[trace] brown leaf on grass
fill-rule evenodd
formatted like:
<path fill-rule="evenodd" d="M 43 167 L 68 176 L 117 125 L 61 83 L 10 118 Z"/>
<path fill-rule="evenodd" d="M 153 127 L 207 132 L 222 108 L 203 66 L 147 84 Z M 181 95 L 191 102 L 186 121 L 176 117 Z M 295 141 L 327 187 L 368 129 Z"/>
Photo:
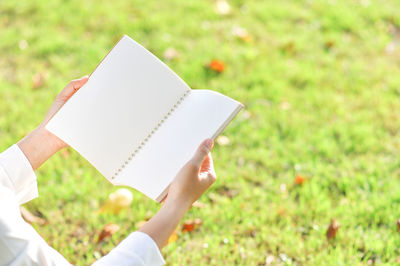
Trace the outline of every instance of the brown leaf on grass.
<path fill-rule="evenodd" d="M 171 242 L 176 242 L 178 240 L 178 236 L 175 230 L 168 239 L 166 244 L 173 243 Z"/>
<path fill-rule="evenodd" d="M 296 175 L 294 182 L 296 185 L 302 185 L 306 182 L 306 178 L 304 176 L 300 175 Z"/>
<path fill-rule="evenodd" d="M 330 50 L 335 46 L 335 42 L 331 40 L 329 40 L 325 42 L 324 47 L 326 50 Z"/>
<path fill-rule="evenodd" d="M 201 219 L 197 218 L 194 220 L 186 220 L 182 225 L 182 231 L 185 232 L 191 232 L 201 226 L 203 222 L 202 221 Z"/>
<path fill-rule="evenodd" d="M 397 228 L 400 233 L 400 219 L 398 219 L 397 222 Z"/>
<path fill-rule="evenodd" d="M 24 207 L 22 206 L 20 206 L 20 209 L 21 215 L 24 219 L 27 222 L 31 224 L 34 223 L 36 223 L 40 225 L 44 225 L 48 222 L 46 220 L 37 216 L 33 214 Z"/>
<path fill-rule="evenodd" d="M 326 232 L 326 236 L 328 241 L 334 239 L 341 225 L 336 221 L 333 219 L 331 219 L 331 222 Z"/>
<path fill-rule="evenodd" d="M 224 62 L 223 62 L 215 59 L 211 61 L 207 66 L 209 69 L 214 71 L 218 73 L 222 73 L 225 70 L 226 66 Z"/>
<path fill-rule="evenodd" d="M 99 243 L 106 240 L 106 239 L 110 238 L 113 234 L 119 230 L 119 226 L 115 224 L 110 223 L 105 226 L 99 235 L 97 242 L 98 243 Z"/>
<path fill-rule="evenodd" d="M 45 74 L 42 72 L 40 72 L 36 74 L 33 77 L 33 89 L 37 89 L 43 87 L 45 83 L 46 79 Z"/>
<path fill-rule="evenodd" d="M 291 42 L 288 42 L 281 46 L 281 49 L 284 53 L 289 54 L 295 54 L 296 52 L 296 46 L 294 42 L 293 41 L 289 41 Z"/>
<path fill-rule="evenodd" d="M 190 232 L 194 230 L 195 226 L 194 221 L 192 220 L 186 220 L 182 225 L 182 231 L 185 232 Z"/>

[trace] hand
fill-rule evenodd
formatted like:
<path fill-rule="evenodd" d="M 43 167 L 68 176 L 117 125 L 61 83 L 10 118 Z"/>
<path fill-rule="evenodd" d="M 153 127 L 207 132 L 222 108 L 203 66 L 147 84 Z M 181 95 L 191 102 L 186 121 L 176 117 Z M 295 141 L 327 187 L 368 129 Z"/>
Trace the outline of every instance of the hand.
<path fill-rule="evenodd" d="M 86 76 L 79 79 L 71 81 L 58 95 L 53 103 L 44 119 L 40 125 L 21 140 L 18 143 L 18 145 L 30 162 L 33 169 L 36 170 L 41 165 L 50 157 L 60 149 L 67 146 L 63 141 L 48 131 L 47 131 L 45 127 L 50 120 L 75 92 L 83 86 L 89 78 Z"/>
<path fill-rule="evenodd" d="M 88 76 L 84 76 L 84 77 L 70 81 L 67 85 L 56 97 L 53 103 L 42 122 L 37 129 L 43 130 L 47 133 L 48 141 L 52 142 L 54 146 L 58 150 L 67 146 L 69 146 L 56 136 L 52 134 L 48 131 L 45 128 L 49 121 L 77 90 L 78 90 L 88 81 Z"/>
<path fill-rule="evenodd" d="M 190 161 L 181 169 L 170 186 L 165 202 L 159 211 L 145 224 L 138 230 L 145 233 L 153 239 L 160 249 L 164 246 L 171 234 L 172 234 L 182 218 L 193 202 L 199 198 L 215 181 L 216 177 L 210 152 L 213 146 L 213 141 L 210 138 L 201 144 Z"/>
<path fill-rule="evenodd" d="M 213 146 L 213 142 L 210 138 L 201 143 L 191 160 L 181 169 L 169 187 L 167 198 L 164 200 L 183 206 L 190 207 L 194 201 L 195 201 L 215 182 L 216 178 L 212 157 L 210 152 Z"/>

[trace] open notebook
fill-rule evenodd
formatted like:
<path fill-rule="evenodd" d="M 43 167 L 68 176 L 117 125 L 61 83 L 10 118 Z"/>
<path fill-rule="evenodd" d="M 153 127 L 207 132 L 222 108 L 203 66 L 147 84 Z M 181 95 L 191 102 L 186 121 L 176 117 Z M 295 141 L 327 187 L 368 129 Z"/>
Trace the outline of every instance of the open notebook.
<path fill-rule="evenodd" d="M 72 96 L 47 125 L 47 129 L 67 143 L 84 157 L 114 185 L 125 185 L 134 188 L 155 200 L 160 201 L 166 195 L 168 186 L 180 169 L 191 157 L 200 143 L 205 139 L 217 137 L 244 105 L 219 93 L 207 90 L 191 90 L 188 85 L 154 55 L 127 36 L 124 36 L 114 47 L 93 72 L 85 85 Z"/>

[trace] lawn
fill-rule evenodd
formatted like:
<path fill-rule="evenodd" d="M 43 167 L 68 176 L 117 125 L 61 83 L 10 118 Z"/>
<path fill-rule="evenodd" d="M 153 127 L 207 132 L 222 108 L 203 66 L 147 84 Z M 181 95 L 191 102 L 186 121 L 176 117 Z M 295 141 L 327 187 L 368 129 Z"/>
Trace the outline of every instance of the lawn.
<path fill-rule="evenodd" d="M 375 0 L 291 0 L 228 0 L 230 10 L 218 9 L 214 0 L 190 1 L 177 0 L 161 1 L 91 1 L 1 0 L 0 7 L 0 144 L 1 151 L 16 142 L 40 123 L 56 94 L 70 80 L 90 73 L 123 33 L 129 35 L 162 59 L 194 89 L 213 89 L 240 101 L 247 106 L 228 127 L 213 152 L 218 179 L 209 192 L 200 198 L 200 204 L 189 211 L 184 220 L 200 218 L 204 223 L 192 232 L 177 231 L 177 240 L 168 244 L 162 251 L 168 265 L 323 265 L 394 264 L 400 260 L 400 235 L 396 223 L 400 216 L 400 162 L 399 158 L 400 138 L 400 32 L 399 1 Z M 132 206 L 116 215 L 98 212 L 110 193 L 117 190 L 74 150 L 68 149 L 56 155 L 37 171 L 40 197 L 25 205 L 27 209 L 46 220 L 47 225 L 33 225 L 45 239 L 75 265 L 87 265 L 109 251 L 141 223 L 156 212 L 160 206 L 134 190 Z M 117 224 L 120 228 L 110 239 L 96 245 L 98 234 L 107 223 Z M 227 66 L 221 74 L 213 73 L 205 67 L 215 58 Z M 325 234 L 332 218 L 341 224 L 336 234 L 329 242 Z M 173 56 L 164 54 L 174 48 Z"/>

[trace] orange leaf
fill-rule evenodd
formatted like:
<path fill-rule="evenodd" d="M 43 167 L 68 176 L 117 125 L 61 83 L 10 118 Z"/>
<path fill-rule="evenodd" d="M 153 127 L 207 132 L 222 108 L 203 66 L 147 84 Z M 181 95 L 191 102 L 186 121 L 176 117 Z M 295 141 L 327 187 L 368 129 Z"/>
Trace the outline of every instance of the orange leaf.
<path fill-rule="evenodd" d="M 197 218 L 194 220 L 186 220 L 182 225 L 182 231 L 185 232 L 191 232 L 201 226 L 203 222 L 202 221 L 201 219 Z"/>
<path fill-rule="evenodd" d="M 328 241 L 334 238 L 335 238 L 336 235 L 341 225 L 333 219 L 331 219 L 331 222 L 326 232 L 326 236 Z"/>
<path fill-rule="evenodd" d="M 305 177 L 300 175 L 296 175 L 294 183 L 297 185 L 303 185 L 306 180 L 306 179 Z"/>
<path fill-rule="evenodd" d="M 184 222 L 182 226 L 182 231 L 186 232 L 190 232 L 194 230 L 195 229 L 195 225 L 193 220 L 188 220 Z"/>
<path fill-rule="evenodd" d="M 215 59 L 211 61 L 208 65 L 209 69 L 210 69 L 218 73 L 222 73 L 225 69 L 226 67 L 225 63 L 221 62 L 223 61 L 215 60 Z"/>
<path fill-rule="evenodd" d="M 99 243 L 107 239 L 108 238 L 110 238 L 113 234 L 119 230 L 119 226 L 115 224 L 110 223 L 105 226 L 99 235 L 97 242 L 98 243 Z"/>

